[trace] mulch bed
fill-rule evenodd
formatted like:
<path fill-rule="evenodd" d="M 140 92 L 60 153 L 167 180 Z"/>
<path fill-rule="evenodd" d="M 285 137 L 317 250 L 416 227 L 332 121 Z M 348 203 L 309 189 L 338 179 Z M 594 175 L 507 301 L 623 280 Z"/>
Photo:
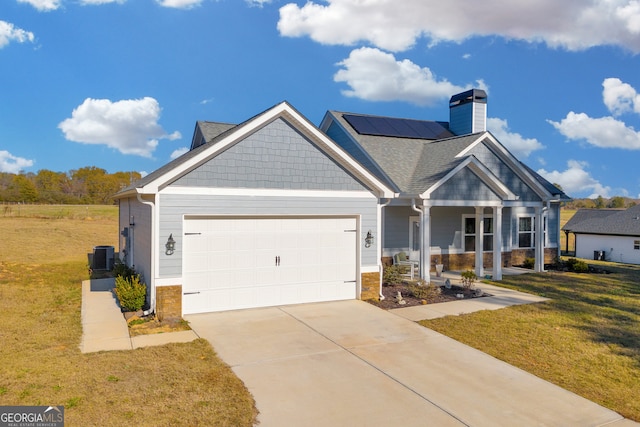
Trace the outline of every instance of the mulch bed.
<path fill-rule="evenodd" d="M 464 294 L 464 299 L 477 298 L 492 296 L 484 291 L 482 296 L 474 296 L 474 290 L 467 290 L 453 284 L 449 290 L 443 286 L 441 287 L 441 293 L 435 297 L 425 301 L 423 299 L 414 297 L 409 290 L 406 284 L 389 285 L 385 284 L 382 288 L 382 293 L 386 299 L 381 301 L 369 300 L 370 303 L 384 309 L 391 309 L 409 307 L 413 306 L 446 302 L 459 300 L 456 294 Z M 397 302 L 397 295 L 400 290 L 403 299 L 407 303 L 402 305 Z"/>

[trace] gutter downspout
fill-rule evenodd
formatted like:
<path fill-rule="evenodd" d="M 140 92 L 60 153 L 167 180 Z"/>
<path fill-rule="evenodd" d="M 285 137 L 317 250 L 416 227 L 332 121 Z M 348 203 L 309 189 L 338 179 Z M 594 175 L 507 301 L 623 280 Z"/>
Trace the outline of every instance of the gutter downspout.
<path fill-rule="evenodd" d="M 151 271 L 150 284 L 149 284 L 151 292 L 150 293 L 150 304 L 149 313 L 153 313 L 155 310 L 156 288 L 155 290 L 156 265 L 157 239 L 157 234 L 155 230 L 157 223 L 155 219 L 155 202 L 148 201 L 142 200 L 142 196 L 139 192 L 137 195 L 137 200 L 141 203 L 150 206 L 151 210 L 152 225 L 151 228 L 151 239 L 152 245 L 151 264 L 150 269 Z M 155 194 L 154 197 L 155 200 Z"/>
<path fill-rule="evenodd" d="M 427 280 L 427 284 L 430 280 L 426 279 L 424 274 L 425 268 L 425 263 L 424 236 L 424 231 L 422 228 L 424 224 L 424 211 L 422 208 L 418 208 L 415 202 L 415 199 L 412 199 L 411 208 L 415 211 L 419 213 L 420 217 L 420 225 L 421 229 L 419 235 L 420 252 L 419 273 L 420 279 Z M 430 262 L 428 268 L 430 268 Z M 428 272 L 430 270 L 425 270 Z"/>
<path fill-rule="evenodd" d="M 377 215 L 378 231 L 377 229 L 378 237 L 377 254 L 379 270 L 379 295 L 380 301 L 384 300 L 385 298 L 382 291 L 383 281 L 383 273 L 384 269 L 381 260 L 382 254 L 382 250 L 384 231 L 382 217 L 382 209 L 389 205 L 393 199 L 389 198 L 386 203 L 378 203 Z"/>

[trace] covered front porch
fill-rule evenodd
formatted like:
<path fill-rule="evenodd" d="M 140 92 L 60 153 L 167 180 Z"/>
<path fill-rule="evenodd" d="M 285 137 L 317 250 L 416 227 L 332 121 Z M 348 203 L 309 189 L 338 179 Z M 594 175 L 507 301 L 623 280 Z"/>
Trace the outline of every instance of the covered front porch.
<path fill-rule="evenodd" d="M 546 230 L 550 213 L 541 203 L 481 202 L 434 203 L 426 200 L 417 201 L 413 199 L 409 201 L 396 200 L 382 208 L 382 263 L 393 263 L 394 256 L 404 253 L 416 268 L 415 276 L 429 283 L 435 278 L 436 265 L 440 264 L 445 272 L 459 270 L 473 270 L 479 278 L 489 275 L 495 280 L 500 280 L 506 268 L 523 264 L 526 258 L 534 258 L 534 272 L 544 271 L 545 257 L 549 263 L 554 258 L 553 249 L 549 237 L 549 231 L 557 234 L 557 230 Z M 544 230 L 540 234 L 535 230 Z"/>

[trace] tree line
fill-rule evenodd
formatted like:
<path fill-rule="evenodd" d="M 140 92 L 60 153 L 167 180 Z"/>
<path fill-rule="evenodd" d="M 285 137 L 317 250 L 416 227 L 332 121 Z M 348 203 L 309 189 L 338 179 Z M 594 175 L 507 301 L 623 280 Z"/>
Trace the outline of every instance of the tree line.
<path fill-rule="evenodd" d="M 22 172 L 18 174 L 0 172 L 0 203 L 29 203 L 52 204 L 113 204 L 113 195 L 141 178 L 141 174 L 137 172 L 123 172 L 109 173 L 105 170 L 94 166 L 89 166 L 67 172 L 56 172 L 44 169 L 34 173 L 26 173 Z M 607 199 L 599 196 L 595 199 L 574 199 L 565 203 L 564 207 L 569 209 L 590 208 L 626 208 L 636 205 L 638 200 L 617 196 Z M 553 184 L 561 189 L 561 185 Z"/>
<path fill-rule="evenodd" d="M 53 204 L 114 204 L 113 195 L 141 178 L 140 172 L 123 172 L 109 173 L 105 170 L 97 167 L 90 166 L 67 172 L 57 172 L 49 170 L 41 170 L 36 173 L 26 173 L 22 172 L 18 174 L 0 172 L 0 203 L 30 203 Z"/>
<path fill-rule="evenodd" d="M 589 198 L 575 199 L 565 203 L 564 207 L 568 209 L 579 209 L 583 208 L 590 209 L 601 209 L 610 208 L 625 209 L 634 206 L 638 203 L 638 200 L 626 197 L 616 196 L 609 198 L 604 198 L 599 196 L 594 199 Z"/>

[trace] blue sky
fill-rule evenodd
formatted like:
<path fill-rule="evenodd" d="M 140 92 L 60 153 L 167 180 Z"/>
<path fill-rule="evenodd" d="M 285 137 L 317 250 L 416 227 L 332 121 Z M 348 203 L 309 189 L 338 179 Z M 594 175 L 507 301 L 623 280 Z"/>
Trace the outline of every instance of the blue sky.
<path fill-rule="evenodd" d="M 559 183 L 571 197 L 622 196 L 640 198 L 640 4 L 639 0 L 603 0 L 560 2 L 555 0 L 470 2 L 461 0 L 316 0 L 308 1 L 273 0 L 2 0 L 0 7 L 0 171 L 16 173 L 46 169 L 63 172 L 94 165 L 110 172 L 135 170 L 147 174 L 166 163 L 189 147 L 196 120 L 240 123 L 285 99 L 317 125 L 327 109 L 352 112 L 447 121 L 449 96 L 475 86 L 488 91 L 488 129 L 521 160 L 553 182 Z"/>

